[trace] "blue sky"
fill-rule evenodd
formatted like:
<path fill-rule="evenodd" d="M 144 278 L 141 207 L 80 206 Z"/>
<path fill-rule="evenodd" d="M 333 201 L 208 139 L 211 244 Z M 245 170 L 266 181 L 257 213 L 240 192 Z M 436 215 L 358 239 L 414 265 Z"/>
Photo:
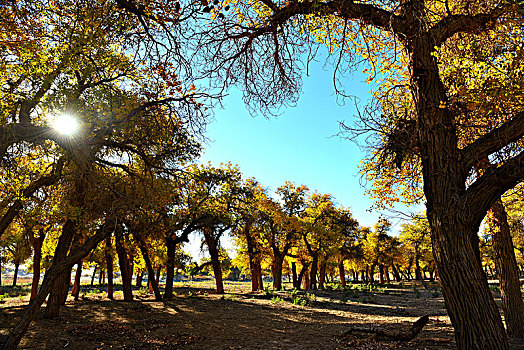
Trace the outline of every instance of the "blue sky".
<path fill-rule="evenodd" d="M 279 117 L 267 119 L 262 116 L 251 117 L 243 102 L 241 92 L 235 89 L 231 90 L 223 102 L 224 108 L 215 110 L 215 117 L 208 127 L 207 136 L 211 141 L 206 146 L 200 161 L 215 164 L 230 162 L 238 165 L 246 178 L 254 177 L 264 186 L 274 190 L 286 181 L 292 181 L 298 185 L 303 184 L 322 193 L 331 193 L 340 205 L 350 208 L 354 216 L 362 226 L 373 226 L 381 213 L 368 211 L 373 201 L 364 194 L 365 190 L 362 186 L 358 166 L 364 154 L 357 144 L 334 135 L 339 131 L 339 121 L 344 120 L 348 123 L 352 122 L 356 113 L 355 103 L 349 99 L 344 105 L 340 105 L 334 92 L 332 71 L 323 69 L 323 63 L 313 63 L 310 67 L 309 76 L 304 76 L 303 89 L 296 108 L 285 108 Z M 358 105 L 362 107 L 368 102 L 370 86 L 364 82 L 367 76 L 359 72 L 355 72 L 353 79 L 346 79 L 344 88 L 359 99 Z M 194 240 L 186 247 L 194 257 L 199 248 L 199 243 Z"/>

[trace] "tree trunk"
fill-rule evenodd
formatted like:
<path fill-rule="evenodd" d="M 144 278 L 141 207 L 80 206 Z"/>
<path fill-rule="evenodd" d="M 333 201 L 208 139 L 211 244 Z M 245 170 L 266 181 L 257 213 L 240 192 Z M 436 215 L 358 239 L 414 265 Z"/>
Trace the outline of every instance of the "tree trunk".
<path fill-rule="evenodd" d="M 48 299 L 44 317 L 50 319 L 58 317 L 60 312 L 60 307 L 66 299 L 69 288 L 71 276 L 71 269 L 69 269 L 64 271 L 62 275 L 54 281 L 54 285 Z M 59 239 L 53 258 L 53 265 L 57 264 L 63 261 L 67 255 L 73 239 L 76 229 L 76 223 L 72 220 L 68 219 L 63 225 L 62 234 Z"/>
<path fill-rule="evenodd" d="M 158 286 L 160 282 L 161 271 L 161 267 L 160 264 L 157 268 L 156 278 L 156 282 L 157 286 Z"/>
<path fill-rule="evenodd" d="M 371 284 L 375 282 L 374 275 L 375 272 L 374 271 L 377 264 L 375 261 L 369 268 L 368 276 L 369 280 L 369 284 L 370 282 Z"/>
<path fill-rule="evenodd" d="M 384 284 L 385 280 L 384 275 L 384 266 L 385 265 L 381 264 L 379 266 L 379 282 L 380 284 Z"/>
<path fill-rule="evenodd" d="M 142 240 L 142 236 L 135 232 L 134 236 L 137 240 L 140 249 L 145 262 L 148 273 L 148 280 L 154 292 L 155 298 L 158 301 L 162 300 L 162 295 L 161 297 L 160 291 L 158 287 L 158 280 L 155 280 L 155 272 L 152 265 L 145 242 Z"/>
<path fill-rule="evenodd" d="M 222 271 L 219 258 L 218 243 L 210 234 L 204 234 L 206 243 L 207 244 L 215 277 L 216 283 L 217 294 L 224 294 L 224 290 L 222 276 Z"/>
<path fill-rule="evenodd" d="M 4 350 L 16 350 L 21 339 L 26 332 L 29 326 L 34 319 L 38 310 L 49 294 L 54 286 L 54 282 L 66 271 L 81 259 L 85 258 L 89 252 L 111 232 L 107 225 L 103 225 L 94 236 L 89 239 L 81 246 L 73 251 L 67 258 L 60 262 L 51 266 L 46 272 L 42 285 L 35 299 L 29 304 L 17 325 L 11 329 L 10 333 L 2 348 Z"/>
<path fill-rule="evenodd" d="M 75 274 L 75 278 L 71 294 L 74 298 L 75 301 L 78 301 L 80 290 L 81 278 L 83 261 L 81 260 L 77 265 L 76 273 Z"/>
<path fill-rule="evenodd" d="M 318 254 L 314 254 L 313 256 L 313 260 L 312 260 L 310 272 L 309 276 L 310 286 L 311 289 L 317 289 L 317 281 L 318 261 Z"/>
<path fill-rule="evenodd" d="M 344 287 L 346 286 L 345 270 L 344 265 L 344 259 L 341 258 L 339 262 L 338 269 L 339 267 L 339 275 L 341 286 Z"/>
<path fill-rule="evenodd" d="M 413 95 L 417 118 L 417 137 L 421 157 L 423 188 L 427 203 L 427 214 L 430 225 L 433 251 L 449 316 L 454 327 L 458 349 L 508 349 L 508 343 L 502 322 L 477 255 L 478 247 L 474 247 L 473 238 L 477 233 L 482 218 L 480 213 L 474 214 L 474 209 L 481 204 L 482 197 L 473 198 L 465 196 L 466 188 L 465 182 L 471 169 L 465 169 L 462 159 L 453 112 L 446 108 L 438 108 L 448 102 L 447 91 L 440 78 L 437 61 L 433 54 L 435 45 L 434 38 L 426 34 L 403 40 L 410 55 L 409 60 L 410 88 Z M 412 2 L 410 13 L 406 13 L 419 33 L 427 33 L 423 1 Z"/>
<path fill-rule="evenodd" d="M 174 268 L 176 255 L 176 245 L 175 240 L 171 237 L 167 237 L 166 240 L 167 253 L 166 272 L 166 281 L 164 293 L 164 298 L 169 299 L 173 297 L 174 272 Z"/>
<path fill-rule="evenodd" d="M 386 283 L 388 283 L 388 285 L 391 281 L 390 279 L 388 266 L 386 266 L 388 265 L 384 266 L 384 271 Z"/>
<path fill-rule="evenodd" d="M 42 253 L 41 249 L 45 238 L 45 231 L 41 228 L 39 231 L 39 236 L 34 238 L 34 235 L 31 235 L 31 242 L 33 246 L 33 276 L 32 281 L 30 301 L 34 300 L 38 292 L 38 287 L 40 278 Z M 1 274 L 1 268 L 0 270 L 0 276 Z"/>
<path fill-rule="evenodd" d="M 139 270 L 141 271 L 137 272 L 136 278 L 136 282 L 135 286 L 140 289 L 142 287 L 143 277 L 143 270 Z"/>
<path fill-rule="evenodd" d="M 250 265 L 251 281 L 252 291 L 256 291 L 260 289 L 259 282 L 259 274 L 260 272 L 256 261 L 254 261 L 253 257 L 250 256 Z"/>
<path fill-rule="evenodd" d="M 261 262 L 257 260 L 256 263 L 257 272 L 258 278 L 258 282 L 259 290 L 264 290 L 263 275 L 262 273 Z"/>
<path fill-rule="evenodd" d="M 111 242 L 111 236 L 108 236 L 105 240 L 105 248 L 104 252 L 105 254 L 106 266 L 108 278 L 107 294 L 109 299 L 112 300 L 114 299 L 114 285 L 113 278 L 114 280 L 113 271 L 113 256 L 111 252 L 112 243 Z"/>
<path fill-rule="evenodd" d="M 283 260 L 284 260 L 282 256 L 276 255 L 274 254 L 272 267 L 273 287 L 276 290 L 281 290 L 282 288 L 282 276 Z"/>
<path fill-rule="evenodd" d="M 300 289 L 302 284 L 302 281 L 305 275 L 307 275 L 307 267 L 308 269 L 309 264 L 305 262 L 301 262 L 302 266 L 298 276 L 297 283 L 298 286 L 297 289 Z"/>
<path fill-rule="evenodd" d="M 327 261 L 323 260 L 320 265 L 319 278 L 319 288 L 323 289 L 326 279 L 326 273 L 327 265 Z"/>
<path fill-rule="evenodd" d="M 99 286 L 102 285 L 103 281 L 103 277 L 104 273 L 102 266 L 99 271 L 99 275 L 98 282 Z"/>
<path fill-rule="evenodd" d="M 491 208 L 490 226 L 490 230 L 495 258 L 494 260 L 499 277 L 502 304 L 508 337 L 524 338 L 524 305 L 520 288 L 519 274 L 517 265 L 511 236 L 507 218 L 507 214 L 500 198 Z"/>
<path fill-rule="evenodd" d="M 310 274 L 306 272 L 304 275 L 304 289 L 308 290 L 309 289 L 311 288 Z"/>
<path fill-rule="evenodd" d="M 98 266 L 96 265 L 94 265 L 93 273 L 92 273 L 90 285 L 92 288 L 94 285 L 94 281 L 95 279 Z"/>
<path fill-rule="evenodd" d="M 293 287 L 297 289 L 299 289 L 298 274 L 297 276 L 296 262 L 292 262 L 292 275 Z"/>
<path fill-rule="evenodd" d="M 127 251 L 124 246 L 124 240 L 123 231 L 122 227 L 118 227 L 115 232 L 116 244 L 116 250 L 118 257 L 122 280 L 123 288 L 124 301 L 133 301 L 132 286 L 132 271 L 130 271 L 130 264 Z"/>
<path fill-rule="evenodd" d="M 15 267 L 13 276 L 12 287 L 15 287 L 17 283 L 17 279 L 19 267 L 20 263 L 19 260 L 16 260 L 15 263 Z"/>

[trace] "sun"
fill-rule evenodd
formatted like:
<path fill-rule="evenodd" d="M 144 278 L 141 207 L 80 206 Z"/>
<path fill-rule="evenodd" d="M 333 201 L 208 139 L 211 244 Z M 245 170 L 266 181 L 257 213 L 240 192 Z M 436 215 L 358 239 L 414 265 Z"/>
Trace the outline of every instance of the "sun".
<path fill-rule="evenodd" d="M 62 114 L 52 118 L 50 123 L 51 127 L 59 133 L 63 135 L 72 135 L 78 130 L 79 126 L 79 122 L 75 118 L 71 116 L 66 114 Z"/>

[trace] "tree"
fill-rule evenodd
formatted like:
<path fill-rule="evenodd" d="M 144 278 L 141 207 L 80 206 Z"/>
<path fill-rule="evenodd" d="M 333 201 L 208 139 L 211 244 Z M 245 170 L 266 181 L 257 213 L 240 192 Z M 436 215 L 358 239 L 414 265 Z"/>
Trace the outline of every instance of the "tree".
<path fill-rule="evenodd" d="M 316 39 L 309 34 L 318 28 L 331 33 L 340 48 L 340 62 L 355 53 L 347 44 L 352 35 L 370 33 L 371 43 L 384 43 L 385 53 L 396 53 L 395 47 L 403 53 L 402 61 L 394 61 L 407 72 L 407 84 L 413 103 L 413 119 L 404 120 L 402 115 L 391 115 L 399 131 L 408 131 L 414 141 L 407 149 L 406 145 L 391 154 L 402 164 L 402 151 L 408 149 L 416 150 L 420 162 L 434 255 L 447 308 L 454 327 L 458 348 L 477 348 L 508 349 L 508 344 L 504 328 L 481 267 L 474 238 L 486 213 L 502 194 L 516 185 L 524 176 L 524 154 L 516 152 L 498 162 L 497 167 L 474 178 L 470 176 L 472 168 L 481 160 L 520 140 L 524 133 L 524 114 L 519 107 L 507 113 L 499 112 L 505 118 L 495 125 L 487 128 L 466 144 L 459 144 L 460 131 L 471 126 L 456 124 L 459 112 L 452 103 L 439 69 L 439 61 L 435 51 L 460 36 L 470 42 L 484 35 L 497 37 L 500 33 L 491 30 L 512 18 L 521 19 L 520 8 L 515 1 L 489 2 L 468 1 L 453 3 L 427 2 L 420 0 L 392 3 L 388 1 L 372 2 L 351 2 L 335 0 L 324 2 L 276 2 L 264 0 L 256 3 L 240 1 L 238 5 L 238 17 L 232 16 L 208 31 L 216 44 L 213 63 L 223 68 L 222 76 L 229 83 L 244 82 L 247 100 L 264 107 L 270 107 L 294 100 L 299 74 L 297 64 L 302 45 Z M 389 67 L 385 61 L 378 61 L 384 71 Z M 384 109 L 379 109 L 375 115 L 379 118 Z M 365 58 L 373 52 L 363 52 Z M 265 66 L 252 67 L 259 62 Z M 318 26 L 309 26 L 315 21 Z"/>

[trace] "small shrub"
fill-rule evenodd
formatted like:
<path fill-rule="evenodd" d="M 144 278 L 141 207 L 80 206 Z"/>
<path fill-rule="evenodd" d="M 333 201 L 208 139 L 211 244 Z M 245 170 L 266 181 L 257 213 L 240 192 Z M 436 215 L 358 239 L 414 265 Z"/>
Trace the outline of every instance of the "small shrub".
<path fill-rule="evenodd" d="M 283 302 L 283 299 L 282 298 L 278 296 L 274 296 L 273 298 L 272 296 L 271 302 L 275 304 L 279 304 Z"/>

